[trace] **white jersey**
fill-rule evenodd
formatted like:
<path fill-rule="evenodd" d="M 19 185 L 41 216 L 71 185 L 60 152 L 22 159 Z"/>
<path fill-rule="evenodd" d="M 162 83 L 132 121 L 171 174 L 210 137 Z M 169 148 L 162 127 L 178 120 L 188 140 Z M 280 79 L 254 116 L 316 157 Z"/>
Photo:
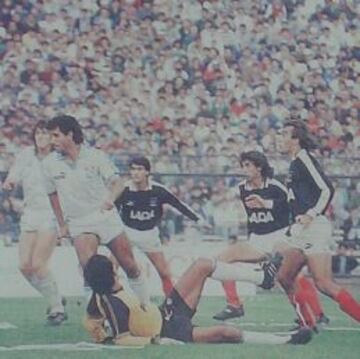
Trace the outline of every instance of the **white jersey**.
<path fill-rule="evenodd" d="M 72 221 L 92 214 L 99 211 L 105 199 L 109 193 L 107 183 L 113 176 L 117 175 L 117 170 L 115 166 L 103 152 L 97 149 L 91 148 L 85 145 L 81 145 L 78 158 L 74 161 L 56 152 L 52 153 L 44 159 L 43 164 L 44 180 L 47 192 L 49 194 L 57 192 L 59 196 L 60 203 L 66 219 Z"/>
<path fill-rule="evenodd" d="M 31 146 L 21 151 L 16 157 L 13 167 L 10 169 L 9 178 L 22 186 L 24 197 L 24 211 L 49 211 L 52 213 L 51 205 L 46 190 L 42 170 L 42 161 L 36 156 L 35 147 Z"/>

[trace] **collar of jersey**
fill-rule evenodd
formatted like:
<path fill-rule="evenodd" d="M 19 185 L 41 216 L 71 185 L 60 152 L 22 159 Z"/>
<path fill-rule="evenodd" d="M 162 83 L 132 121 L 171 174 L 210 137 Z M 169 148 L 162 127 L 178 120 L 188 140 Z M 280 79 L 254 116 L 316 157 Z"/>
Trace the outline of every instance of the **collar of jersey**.
<path fill-rule="evenodd" d="M 153 181 L 149 179 L 148 181 L 148 185 L 146 189 L 142 191 L 147 191 L 152 189 L 153 185 Z M 132 191 L 138 191 L 131 180 L 129 182 L 129 190 Z"/>
<path fill-rule="evenodd" d="M 262 187 L 261 187 L 255 189 L 260 189 L 267 188 L 269 185 L 269 179 L 267 178 L 265 178 L 264 182 Z M 248 190 L 252 190 L 254 189 L 247 180 L 245 183 L 245 189 Z"/>

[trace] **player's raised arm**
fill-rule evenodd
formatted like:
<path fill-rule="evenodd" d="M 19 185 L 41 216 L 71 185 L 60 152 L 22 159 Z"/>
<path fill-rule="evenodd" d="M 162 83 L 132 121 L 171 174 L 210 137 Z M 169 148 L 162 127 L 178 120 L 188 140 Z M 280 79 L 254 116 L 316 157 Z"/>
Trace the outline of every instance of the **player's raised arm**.
<path fill-rule="evenodd" d="M 169 191 L 166 187 L 162 187 L 162 194 L 164 202 L 170 205 L 176 209 L 182 214 L 191 220 L 197 222 L 201 220 L 201 217 L 197 214 L 186 204 Z"/>

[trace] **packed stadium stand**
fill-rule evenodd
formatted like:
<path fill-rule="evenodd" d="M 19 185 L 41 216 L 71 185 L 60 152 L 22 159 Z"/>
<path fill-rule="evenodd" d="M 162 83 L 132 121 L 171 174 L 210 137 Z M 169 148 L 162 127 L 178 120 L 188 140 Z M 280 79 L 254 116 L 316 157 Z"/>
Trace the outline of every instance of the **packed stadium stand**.
<path fill-rule="evenodd" d="M 238 227 L 233 209 L 237 207 L 235 186 L 239 178 L 238 156 L 243 150 L 255 149 L 265 151 L 280 178 L 287 172 L 288 159 L 279 154 L 277 134 L 284 121 L 290 117 L 302 118 L 318 138 L 318 152 L 328 173 L 335 178 L 336 193 L 330 214 L 340 239 L 360 241 L 360 89 L 359 0 L 333 0 L 205 0 L 172 1 L 166 0 L 2 0 L 0 10 L 0 171 L 3 179 L 19 150 L 30 143 L 32 126 L 40 119 L 48 119 L 59 113 L 72 114 L 82 123 L 89 143 L 105 150 L 124 173 L 129 156 L 140 153 L 152 159 L 155 176 L 196 209 L 203 212 L 214 225 L 214 232 L 229 238 L 236 234 Z M 20 193 L 6 194 L 0 191 L 0 236 L 16 242 L 18 232 L 16 219 L 21 208 Z M 169 238 L 183 230 L 184 222 L 169 211 L 165 217 L 163 234 Z"/>

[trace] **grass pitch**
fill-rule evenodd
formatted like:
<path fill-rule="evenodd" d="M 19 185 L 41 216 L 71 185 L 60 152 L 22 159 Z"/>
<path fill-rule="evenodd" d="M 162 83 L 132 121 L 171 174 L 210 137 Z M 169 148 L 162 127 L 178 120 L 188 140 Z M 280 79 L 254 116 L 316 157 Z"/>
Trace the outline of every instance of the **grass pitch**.
<path fill-rule="evenodd" d="M 71 359 L 113 358 L 142 359 L 178 359 L 182 358 L 205 359 L 287 359 L 358 359 L 360 355 L 360 326 L 350 319 L 337 308 L 336 304 L 326 298 L 322 297 L 326 313 L 331 319 L 330 325 L 319 334 L 315 335 L 312 342 L 304 346 L 279 345 L 275 346 L 243 344 L 223 344 L 163 346 L 149 345 L 140 349 L 106 349 L 81 351 L 70 348 L 59 350 L 30 349 L 5 351 L 1 347 L 13 348 L 18 345 L 76 343 L 90 341 L 81 324 L 84 311 L 84 304 L 79 304 L 79 298 L 68 298 L 67 310 L 70 318 L 61 327 L 48 327 L 44 325 L 44 301 L 39 298 L 32 298 L 0 299 L 0 322 L 7 322 L 17 327 L 5 330 L 0 329 L 0 358 L 42 359 L 61 358 L 65 357 Z M 231 323 L 245 329 L 255 331 L 285 332 L 293 325 L 294 313 L 283 294 L 276 293 L 262 293 L 254 297 L 246 298 L 246 316 Z M 209 325 L 217 323 L 210 317 L 224 306 L 224 299 L 219 297 L 204 297 L 201 302 L 194 323 L 201 325 Z M 155 299 L 160 302 L 159 298 Z"/>

